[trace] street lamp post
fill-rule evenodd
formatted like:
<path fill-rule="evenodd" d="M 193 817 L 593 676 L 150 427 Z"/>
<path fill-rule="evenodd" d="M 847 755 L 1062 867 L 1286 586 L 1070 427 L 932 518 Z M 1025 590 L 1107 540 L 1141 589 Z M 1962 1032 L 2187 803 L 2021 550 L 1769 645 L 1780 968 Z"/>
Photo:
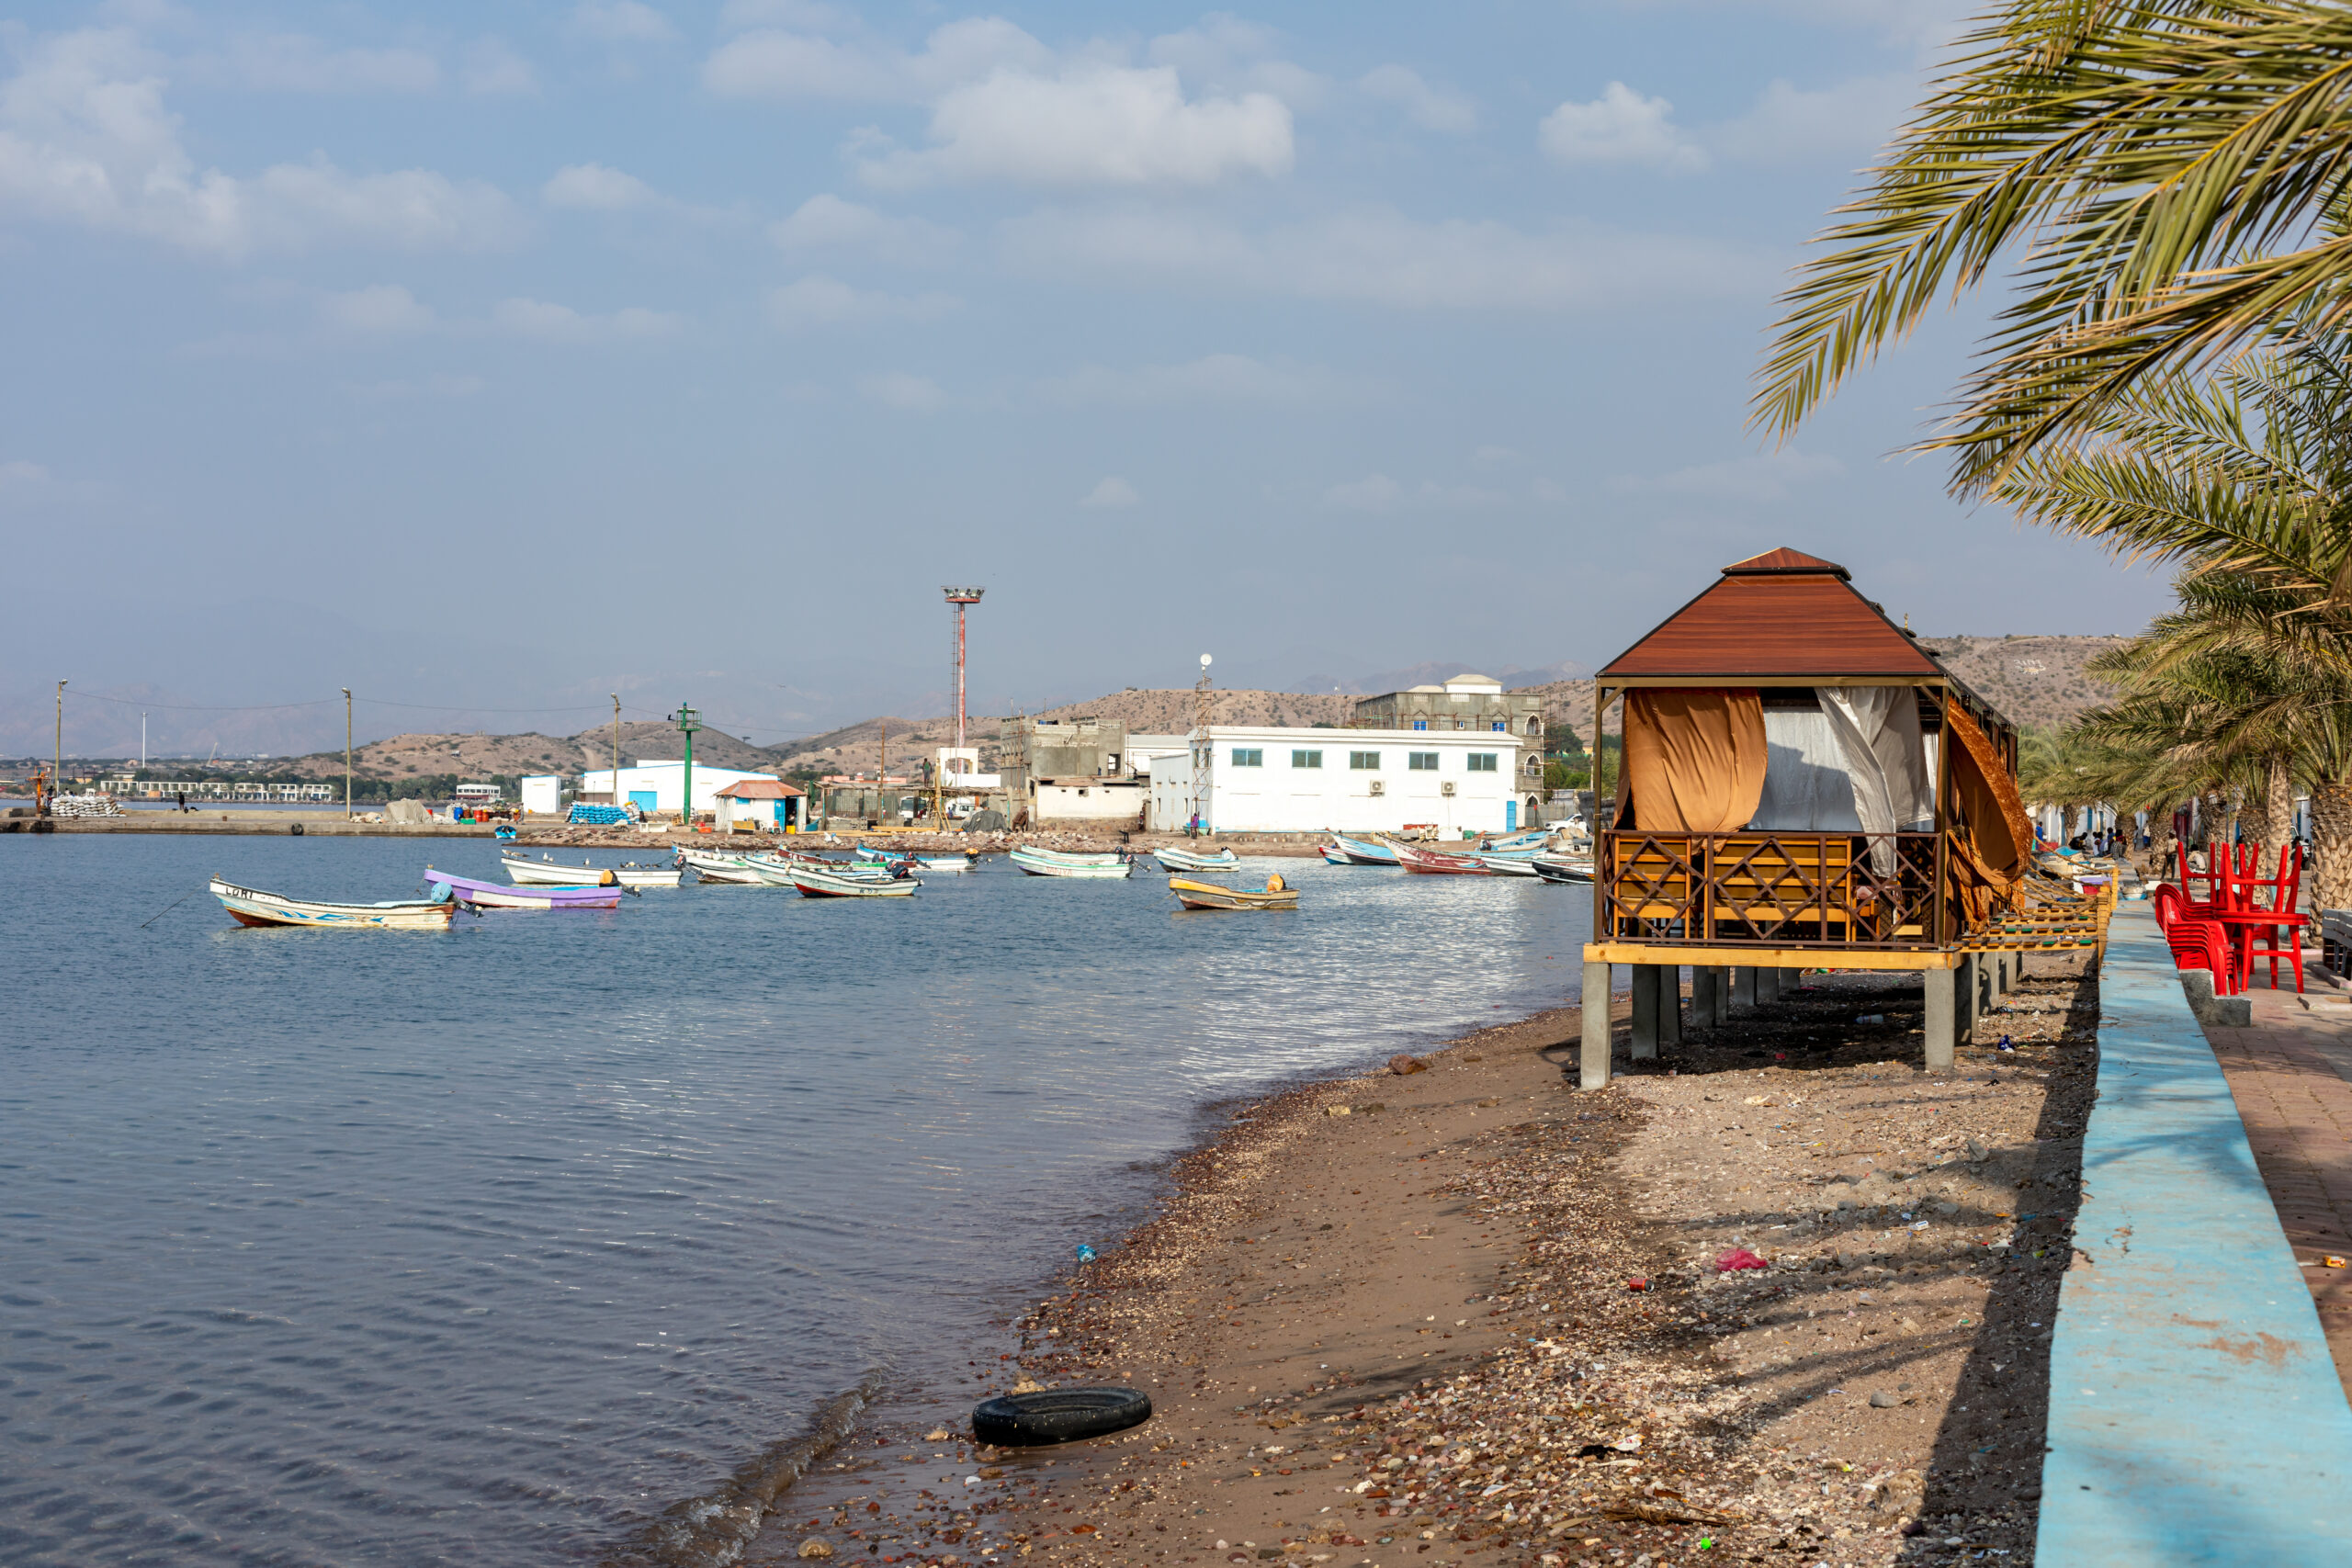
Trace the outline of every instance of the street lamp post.
<path fill-rule="evenodd" d="M 345 795 L 346 820 L 351 820 L 353 814 L 352 762 L 353 742 L 352 693 L 350 688 L 341 688 L 346 701 L 346 784 Z"/>
<path fill-rule="evenodd" d="M 52 801 L 56 795 L 62 780 L 62 693 L 68 683 L 67 680 L 58 680 L 57 684 L 56 705 L 56 725 L 53 764 L 50 794 Z"/>
<path fill-rule="evenodd" d="M 681 707 L 671 717 L 684 738 L 683 810 L 682 821 L 687 830 L 692 831 L 692 788 L 693 735 L 702 728 L 698 712 L 682 702 Z"/>

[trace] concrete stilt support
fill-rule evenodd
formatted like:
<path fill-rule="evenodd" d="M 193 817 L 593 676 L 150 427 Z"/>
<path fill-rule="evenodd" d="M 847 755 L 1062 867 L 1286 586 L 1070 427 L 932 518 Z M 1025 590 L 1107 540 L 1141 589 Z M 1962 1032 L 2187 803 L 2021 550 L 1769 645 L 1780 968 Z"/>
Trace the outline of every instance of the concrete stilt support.
<path fill-rule="evenodd" d="M 1690 1021 L 1693 1028 L 1709 1028 L 1715 1023 L 1716 997 L 1719 971 L 1713 967 L 1695 967 L 1692 973 Z"/>
<path fill-rule="evenodd" d="M 1752 966 L 1733 967 L 1732 1005 L 1740 1009 L 1753 1009 L 1758 1002 L 1757 978 L 1758 971 Z"/>
<path fill-rule="evenodd" d="M 1776 967 L 1758 967 L 1754 972 L 1756 978 L 1756 999 L 1759 1005 L 1779 1001 L 1781 971 Z"/>
<path fill-rule="evenodd" d="M 1661 966 L 1647 964 L 1632 965 L 1632 1055 L 1634 1060 L 1649 1060 L 1657 1057 L 1660 1033 L 1659 977 L 1664 972 Z"/>
<path fill-rule="evenodd" d="M 1727 1022 L 1731 1007 L 1732 970 L 1726 966 L 1717 966 L 1707 971 L 1713 976 L 1712 994 L 1712 1007 L 1706 1021 L 1711 1026 L 1719 1027 Z"/>
<path fill-rule="evenodd" d="M 1605 963 L 1589 961 L 1584 964 L 1580 1065 L 1580 1089 L 1589 1090 L 1606 1087 L 1610 1080 L 1611 1048 L 1611 966 Z"/>
<path fill-rule="evenodd" d="M 1959 997 L 1955 975 L 1951 971 L 1929 970 L 1923 974 L 1925 1010 L 1925 1065 L 1930 1072 L 1949 1071 L 1953 1067 L 1956 1038 L 1955 1014 Z"/>
<path fill-rule="evenodd" d="M 1792 992 L 1798 988 L 1802 982 L 1803 969 L 1792 967 L 1781 969 L 1781 989 L 1783 994 Z"/>
<path fill-rule="evenodd" d="M 1979 976 L 1982 962 L 1982 954 L 1972 953 L 1962 957 L 1956 972 L 1957 994 L 1956 998 L 1957 1014 L 1954 1021 L 1956 1043 L 1972 1041 L 1975 1024 L 1983 1010 Z"/>
<path fill-rule="evenodd" d="M 1662 1046 L 1681 1044 L 1683 1032 L 1683 1004 L 1679 965 L 1658 966 L 1657 982 L 1659 1005 L 1659 1042 Z"/>

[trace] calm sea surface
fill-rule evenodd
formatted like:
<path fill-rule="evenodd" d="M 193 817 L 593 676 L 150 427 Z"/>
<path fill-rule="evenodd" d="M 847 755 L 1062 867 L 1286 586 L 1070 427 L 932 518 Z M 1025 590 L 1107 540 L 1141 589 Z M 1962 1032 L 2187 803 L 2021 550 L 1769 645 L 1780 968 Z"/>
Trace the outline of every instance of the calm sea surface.
<path fill-rule="evenodd" d="M 1206 1104 L 1573 998 L 1589 894 L 1519 879 L 1447 878 L 1265 860 L 1305 890 L 1296 914 L 1179 914 L 1158 876 L 1091 883 L 1026 878 L 1000 859 L 900 901 L 810 901 L 777 889 L 695 886 L 649 892 L 613 913 L 462 915 L 450 934 L 239 930 L 203 890 L 208 874 L 306 897 L 368 899 L 413 896 L 424 864 L 495 879 L 494 849 L 467 840 L 55 836 L 0 839 L 0 1563 L 528 1564 L 591 1560 L 672 1502 L 701 1494 L 876 1368 L 902 1382 L 940 1377 L 1079 1242 L 1106 1242 L 1150 1201 L 1163 1159 L 1198 1137 Z"/>

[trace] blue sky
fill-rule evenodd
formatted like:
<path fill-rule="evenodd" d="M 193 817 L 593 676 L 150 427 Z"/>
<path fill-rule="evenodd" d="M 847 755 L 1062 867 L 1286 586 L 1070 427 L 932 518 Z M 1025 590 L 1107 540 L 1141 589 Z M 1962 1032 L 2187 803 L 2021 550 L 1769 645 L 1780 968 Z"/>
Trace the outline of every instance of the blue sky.
<path fill-rule="evenodd" d="M 0 27 L 0 524 L 12 543 L 0 672 L 0 745 L 46 750 L 53 680 L 72 679 L 80 750 L 119 747 L 143 697 L 158 747 L 243 735 L 282 748 L 340 735 L 340 713 L 238 718 L 178 705 L 289 703 L 360 689 L 363 728 L 583 728 L 613 689 L 649 713 L 686 699 L 763 743 L 876 712 L 938 712 L 946 681 L 945 581 L 988 586 L 973 622 L 974 706 L 986 711 L 1187 681 L 1204 649 L 1232 684 L 1298 685 L 1443 659 L 1521 668 L 1607 658 L 1739 557 L 1784 543 L 1845 561 L 1865 591 L 1925 630 L 2125 632 L 2162 606 L 2160 583 L 1945 498 L 1937 461 L 1898 457 L 1950 387 L 1984 308 L 1935 323 L 1777 451 L 1743 428 L 1749 381 L 1785 268 L 1911 103 L 1959 8 L 1902 0 L 1659 0 L 1248 8 L 488 2 L 466 6 L 34 6 Z"/>

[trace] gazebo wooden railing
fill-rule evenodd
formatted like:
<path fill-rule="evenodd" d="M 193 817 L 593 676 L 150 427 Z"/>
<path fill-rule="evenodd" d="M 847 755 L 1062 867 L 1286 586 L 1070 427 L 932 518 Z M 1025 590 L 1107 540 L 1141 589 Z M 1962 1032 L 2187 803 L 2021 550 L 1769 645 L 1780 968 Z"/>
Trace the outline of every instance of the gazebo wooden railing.
<path fill-rule="evenodd" d="M 1600 940 L 1735 948 L 1905 951 L 1942 949 L 1960 936 L 1954 911 L 1939 897 L 1941 835 L 1930 831 L 1894 834 L 1892 869 L 1882 873 L 1866 837 L 1848 832 L 1756 830 L 1708 835 L 1629 829 L 1602 832 L 1596 860 Z"/>

